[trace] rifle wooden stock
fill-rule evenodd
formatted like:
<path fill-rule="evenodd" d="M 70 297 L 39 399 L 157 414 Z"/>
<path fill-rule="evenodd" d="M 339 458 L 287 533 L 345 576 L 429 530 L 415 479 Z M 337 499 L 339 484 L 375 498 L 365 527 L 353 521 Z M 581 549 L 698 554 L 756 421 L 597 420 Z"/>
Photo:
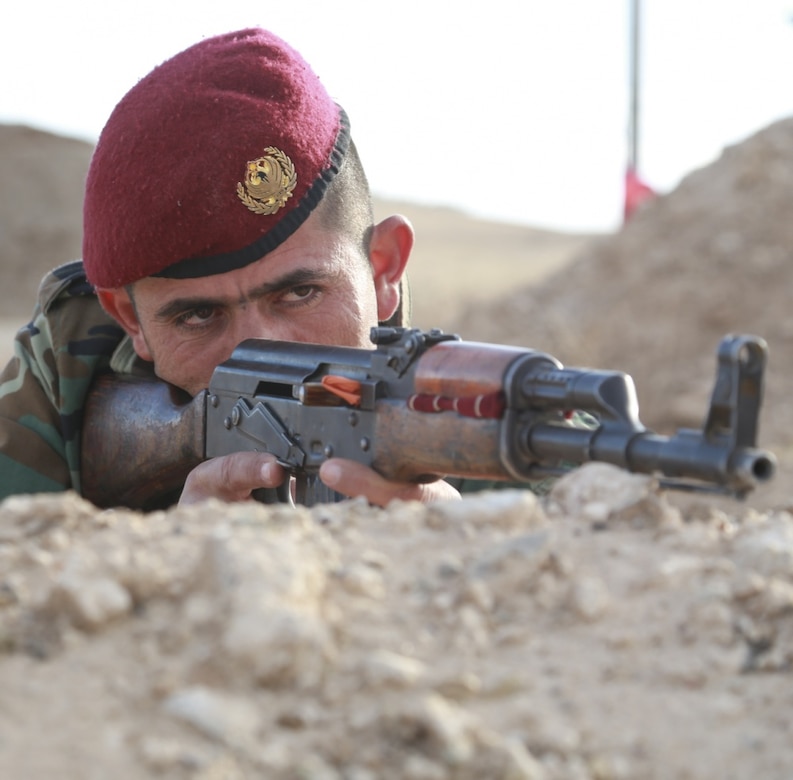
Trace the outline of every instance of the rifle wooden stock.
<path fill-rule="evenodd" d="M 168 502 L 168 497 L 180 492 L 188 473 L 204 459 L 204 444 L 206 393 L 202 393 L 194 398 L 172 386 L 157 380 L 105 374 L 97 379 L 87 399 L 82 435 L 81 493 L 99 507 L 123 506 L 142 509 L 153 509 Z"/>

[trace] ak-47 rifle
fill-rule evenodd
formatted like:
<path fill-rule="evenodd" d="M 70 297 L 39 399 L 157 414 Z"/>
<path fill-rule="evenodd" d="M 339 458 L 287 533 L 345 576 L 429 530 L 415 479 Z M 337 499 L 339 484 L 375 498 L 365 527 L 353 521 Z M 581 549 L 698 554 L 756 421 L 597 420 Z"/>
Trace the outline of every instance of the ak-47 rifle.
<path fill-rule="evenodd" d="M 553 356 L 529 349 L 464 341 L 436 330 L 377 327 L 372 329 L 373 350 L 264 340 L 245 340 L 214 373 L 209 388 L 193 398 L 162 382 L 110 375 L 100 378 L 90 394 L 85 413 L 82 444 L 82 493 L 97 505 L 145 508 L 160 505 L 164 496 L 179 492 L 189 471 L 205 459 L 242 450 L 271 452 L 296 480 L 296 502 L 310 505 L 336 498 L 317 478 L 321 463 L 334 456 L 357 460 L 391 479 L 421 482 L 448 476 L 526 482 L 561 473 L 586 461 L 600 461 L 659 477 L 665 487 L 716 491 L 742 497 L 774 474 L 774 455 L 755 448 L 768 346 L 760 338 L 742 335 L 724 337 L 718 349 L 716 382 L 702 430 L 681 429 L 671 437 L 656 434 L 640 423 L 634 381 L 625 373 L 564 367 Z M 583 427 L 570 421 L 573 412 L 586 412 L 594 422 Z M 275 499 L 288 500 L 288 486 Z"/>

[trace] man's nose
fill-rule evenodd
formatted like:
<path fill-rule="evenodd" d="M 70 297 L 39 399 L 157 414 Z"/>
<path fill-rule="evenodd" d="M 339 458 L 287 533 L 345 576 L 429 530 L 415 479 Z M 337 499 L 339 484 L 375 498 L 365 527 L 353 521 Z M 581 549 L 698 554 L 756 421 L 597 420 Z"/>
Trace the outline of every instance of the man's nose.
<path fill-rule="evenodd" d="M 254 304 L 249 303 L 239 308 L 236 313 L 234 325 L 234 336 L 237 344 L 247 339 L 272 339 L 278 337 L 273 335 L 273 328 L 265 314 Z"/>
<path fill-rule="evenodd" d="M 263 339 L 289 341 L 300 340 L 297 336 L 293 323 L 286 318 L 271 315 L 264 306 L 258 306 L 253 303 L 240 308 L 235 319 L 234 334 L 236 339 L 235 346 L 247 339 Z"/>

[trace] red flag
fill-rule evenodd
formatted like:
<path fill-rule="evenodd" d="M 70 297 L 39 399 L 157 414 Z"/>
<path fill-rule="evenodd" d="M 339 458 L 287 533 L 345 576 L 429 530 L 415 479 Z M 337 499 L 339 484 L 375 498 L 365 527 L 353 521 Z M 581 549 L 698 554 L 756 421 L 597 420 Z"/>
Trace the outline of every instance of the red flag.
<path fill-rule="evenodd" d="M 628 220 L 640 205 L 656 196 L 654 190 L 639 178 L 638 174 L 632 166 L 628 166 L 626 170 L 625 179 L 624 222 Z"/>

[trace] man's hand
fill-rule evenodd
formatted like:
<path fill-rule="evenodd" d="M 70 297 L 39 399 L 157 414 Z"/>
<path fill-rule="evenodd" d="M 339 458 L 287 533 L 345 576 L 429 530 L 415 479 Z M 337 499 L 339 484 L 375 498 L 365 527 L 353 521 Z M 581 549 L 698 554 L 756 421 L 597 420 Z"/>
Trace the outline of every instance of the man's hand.
<path fill-rule="evenodd" d="M 250 499 L 252 491 L 261 488 L 275 488 L 282 484 L 286 476 L 284 469 L 278 464 L 273 454 L 241 451 L 225 456 L 213 458 L 200 464 L 190 472 L 187 478 L 178 505 L 189 505 L 211 498 L 215 498 L 228 502 L 244 501 Z"/>
<path fill-rule="evenodd" d="M 179 505 L 189 505 L 211 498 L 215 498 L 228 502 L 249 500 L 253 491 L 259 488 L 275 488 L 282 484 L 287 475 L 271 453 L 239 452 L 230 455 L 213 458 L 202 463 L 189 474 L 179 501 Z M 368 467 L 351 460 L 335 458 L 325 462 L 320 469 L 320 477 L 327 486 L 347 496 L 354 497 L 363 496 L 372 504 L 385 507 L 392 499 L 414 500 L 426 503 L 440 500 L 459 499 L 459 493 L 447 483 L 441 480 L 425 484 L 390 482 Z"/>
<path fill-rule="evenodd" d="M 423 503 L 460 498 L 459 492 L 446 482 L 442 480 L 424 484 L 392 482 L 387 480 L 375 471 L 355 461 L 338 458 L 333 458 L 323 463 L 318 474 L 323 483 L 337 491 L 351 497 L 364 496 L 372 504 L 384 507 L 392 500 L 419 501 Z"/>

